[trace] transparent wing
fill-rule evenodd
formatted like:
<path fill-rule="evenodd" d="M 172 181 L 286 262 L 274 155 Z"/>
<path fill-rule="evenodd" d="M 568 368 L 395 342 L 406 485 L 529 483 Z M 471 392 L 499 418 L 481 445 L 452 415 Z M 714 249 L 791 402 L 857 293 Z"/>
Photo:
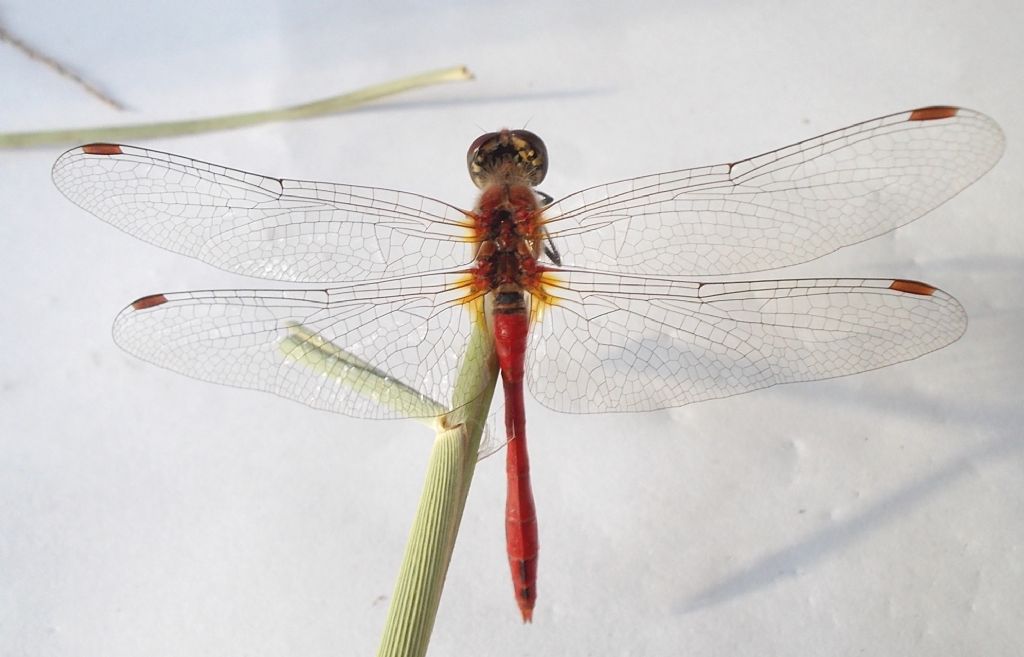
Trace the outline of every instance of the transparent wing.
<path fill-rule="evenodd" d="M 489 350 L 468 349 L 473 328 L 472 303 L 465 303 L 458 273 L 437 273 L 418 277 L 388 280 L 321 290 L 231 290 L 170 293 L 144 297 L 123 310 L 114 321 L 114 340 L 126 351 L 162 367 L 205 381 L 266 391 L 322 409 L 362 418 L 434 417 L 473 398 L 478 391 L 462 382 L 462 400 L 453 398 L 460 372 L 482 370 L 466 360 L 491 357 Z"/>
<path fill-rule="evenodd" d="M 760 271 L 804 262 L 886 232 L 916 219 L 958 193 L 996 164 L 1004 148 L 1004 136 L 994 120 L 971 110 L 934 106 L 878 118 L 738 162 L 650 175 L 594 187 L 570 195 L 546 208 L 547 229 L 558 244 L 564 264 L 575 267 L 636 274 L 700 276 Z"/>
<path fill-rule="evenodd" d="M 527 380 L 536 400 L 554 410 L 579 413 L 653 410 L 741 393 L 778 384 L 842 376 L 909 360 L 955 341 L 966 328 L 967 316 L 957 300 L 924 283 L 887 279 L 818 279 L 706 283 L 580 271 L 562 271 L 551 277 L 559 280 L 544 289 L 552 295 L 554 306 L 540 309 L 530 337 Z"/>
<path fill-rule="evenodd" d="M 478 450 L 478 462 L 498 452 L 506 446 L 508 442 L 504 422 L 504 403 L 495 397 L 483 432 Z"/>
<path fill-rule="evenodd" d="M 152 150 L 128 146 L 95 144 L 67 150 L 54 164 L 52 175 L 56 186 L 69 200 L 101 219 L 142 240 L 226 270 L 248 276 L 292 282 L 338 282 L 374 279 L 461 266 L 473 260 L 467 243 L 471 234 L 464 211 L 436 200 L 406 192 L 370 187 L 272 178 Z"/>

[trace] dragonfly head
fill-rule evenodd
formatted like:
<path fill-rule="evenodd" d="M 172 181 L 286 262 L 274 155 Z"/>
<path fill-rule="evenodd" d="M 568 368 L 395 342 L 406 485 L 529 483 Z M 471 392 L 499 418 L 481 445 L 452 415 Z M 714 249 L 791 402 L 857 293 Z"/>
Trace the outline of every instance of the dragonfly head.
<path fill-rule="evenodd" d="M 482 189 L 492 182 L 496 176 L 510 176 L 521 180 L 534 187 L 542 182 L 546 174 L 548 162 L 546 148 L 542 140 L 534 133 L 524 130 L 512 130 L 504 129 L 499 132 L 486 133 L 475 140 L 470 147 L 467 154 L 467 165 L 471 178 L 476 186 Z"/>

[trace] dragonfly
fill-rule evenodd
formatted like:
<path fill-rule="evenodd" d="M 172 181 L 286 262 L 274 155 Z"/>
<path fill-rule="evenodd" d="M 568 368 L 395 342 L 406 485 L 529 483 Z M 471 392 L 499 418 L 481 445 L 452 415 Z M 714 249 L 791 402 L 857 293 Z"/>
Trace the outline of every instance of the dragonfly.
<path fill-rule="evenodd" d="M 467 165 L 479 197 L 470 210 L 415 193 L 384 188 L 275 178 L 139 147 L 97 143 L 70 149 L 55 162 L 52 179 L 68 200 L 136 238 L 237 274 L 311 286 L 303 289 L 210 290 L 146 295 L 126 307 L 114 320 L 114 339 L 126 351 L 155 364 L 206 381 L 266 391 L 318 408 L 361 418 L 418 418 L 454 406 L 454 379 L 474 353 L 467 348 L 474 326 L 491 335 L 503 386 L 508 487 L 505 514 L 509 566 L 523 622 L 531 621 L 537 593 L 538 528 L 527 454 L 524 384 L 543 407 L 570 413 L 653 411 L 788 383 L 849 375 L 906 361 L 948 345 L 966 331 L 966 312 L 952 296 L 927 283 L 895 278 L 808 278 L 781 280 L 734 277 L 802 263 L 903 226 L 953 197 L 995 165 L 1004 148 L 1004 135 L 992 118 L 968 109 L 935 105 L 883 116 L 742 160 L 631 178 L 584 189 L 555 200 L 538 191 L 548 168 L 547 148 L 538 136 L 526 130 L 502 130 L 482 135 L 468 149 Z M 313 368 L 304 357 L 328 345 L 347 355 Z M 384 381 L 368 394 L 363 378 Z"/>

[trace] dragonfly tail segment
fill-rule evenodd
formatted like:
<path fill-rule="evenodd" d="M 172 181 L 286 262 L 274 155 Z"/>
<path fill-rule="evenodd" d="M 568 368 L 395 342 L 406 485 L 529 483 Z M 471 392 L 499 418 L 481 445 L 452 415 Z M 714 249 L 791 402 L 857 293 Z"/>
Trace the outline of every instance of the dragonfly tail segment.
<path fill-rule="evenodd" d="M 507 438 L 507 470 L 506 533 L 508 557 L 517 602 L 524 622 L 531 622 L 535 602 L 538 552 L 538 525 L 530 481 L 529 464 L 526 441 L 523 383 L 526 341 L 528 322 L 525 312 L 496 313 L 494 317 L 495 343 L 505 396 L 505 414 Z"/>

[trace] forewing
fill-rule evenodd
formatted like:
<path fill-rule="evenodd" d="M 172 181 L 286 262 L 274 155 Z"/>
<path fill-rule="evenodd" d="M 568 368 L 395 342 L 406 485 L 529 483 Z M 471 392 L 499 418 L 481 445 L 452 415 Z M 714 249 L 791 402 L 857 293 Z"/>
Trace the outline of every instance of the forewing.
<path fill-rule="evenodd" d="M 738 162 L 644 176 L 582 190 L 554 203 L 545 211 L 546 225 L 567 266 L 635 274 L 701 276 L 760 271 L 804 262 L 881 234 L 916 219 L 958 193 L 992 167 L 1004 151 L 1004 136 L 991 118 L 971 110 L 948 107 L 932 107 L 885 116 Z"/>
<path fill-rule="evenodd" d="M 238 274 L 281 281 L 330 283 L 374 279 L 456 267 L 473 260 L 467 241 L 472 233 L 462 210 L 433 199 L 406 192 L 370 187 L 273 178 L 143 148 L 95 143 L 66 151 L 54 164 L 52 175 L 57 188 L 71 201 L 101 219 L 142 240 Z"/>
<path fill-rule="evenodd" d="M 232 290 L 171 293 L 144 297 L 123 310 L 114 321 L 114 340 L 126 351 L 162 367 L 205 381 L 266 391 L 318 408 L 364 418 L 434 417 L 472 398 L 476 391 L 462 386 L 462 400 L 452 399 L 460 372 L 484 370 L 472 359 L 489 357 L 489 351 L 468 349 L 475 314 L 473 303 L 465 303 L 458 273 L 419 276 L 319 290 Z"/>
<path fill-rule="evenodd" d="M 915 358 L 955 341 L 966 330 L 966 313 L 953 297 L 924 283 L 887 279 L 822 279 L 701 283 L 668 279 L 574 271 L 557 273 L 546 288 L 554 305 L 541 307 L 531 331 L 527 378 L 531 393 L 544 405 L 563 412 L 648 411 L 737 394 L 774 385 L 848 375 Z"/>

